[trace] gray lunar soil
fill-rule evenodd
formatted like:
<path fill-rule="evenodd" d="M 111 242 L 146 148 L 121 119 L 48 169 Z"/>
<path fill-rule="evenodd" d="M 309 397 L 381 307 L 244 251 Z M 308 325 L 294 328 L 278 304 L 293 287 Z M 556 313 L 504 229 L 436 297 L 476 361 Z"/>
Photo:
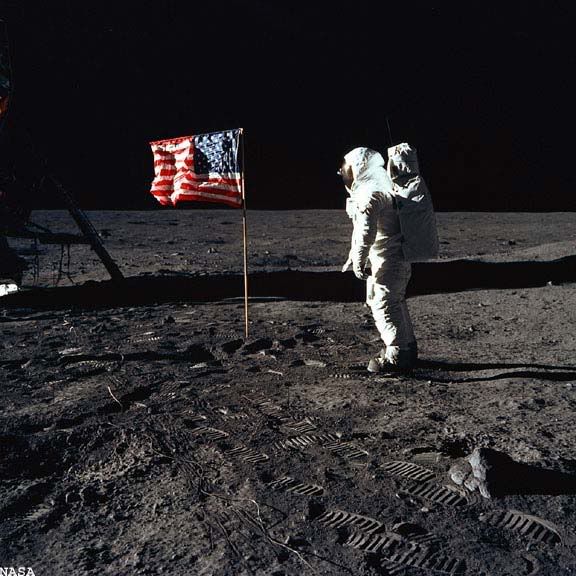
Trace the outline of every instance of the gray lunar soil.
<path fill-rule="evenodd" d="M 574 411 L 576 407 L 576 271 L 570 283 L 538 278 L 534 286 L 428 293 L 423 285 L 408 303 L 419 342 L 421 362 L 410 377 L 369 375 L 364 367 L 381 346 L 370 314 L 361 301 L 256 299 L 250 303 L 250 337 L 244 340 L 242 299 L 197 303 L 193 293 L 176 301 L 133 305 L 14 306 L 11 295 L 0 299 L 0 566 L 31 566 L 37 575 L 371 575 L 550 576 L 576 574 L 576 486 L 548 484 L 530 492 L 515 475 L 502 476 L 499 495 L 487 498 L 452 481 L 449 470 L 478 447 L 496 449 L 520 463 L 566 475 L 576 475 Z M 145 279 L 242 272 L 241 211 L 229 210 L 88 213 L 125 276 Z M 551 262 L 576 256 L 576 214 L 440 213 L 438 217 L 443 262 Z M 250 272 L 273 273 L 288 270 L 337 272 L 347 258 L 351 225 L 343 211 L 249 212 Z M 88 247 L 72 246 L 69 256 L 58 248 L 14 240 L 10 243 L 31 264 L 23 282 L 26 288 L 105 282 L 108 274 Z M 31 219 L 58 232 L 76 231 L 66 212 L 34 212 Z"/>

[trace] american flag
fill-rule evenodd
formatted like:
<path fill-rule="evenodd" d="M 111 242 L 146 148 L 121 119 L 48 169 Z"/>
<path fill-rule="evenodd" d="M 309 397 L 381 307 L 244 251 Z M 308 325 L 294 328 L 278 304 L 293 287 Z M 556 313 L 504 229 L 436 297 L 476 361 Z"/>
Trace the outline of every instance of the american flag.
<path fill-rule="evenodd" d="M 151 186 L 151 192 L 161 205 L 174 205 L 184 201 L 200 201 L 224 203 L 234 207 L 242 207 L 242 175 L 239 163 L 239 145 L 241 129 L 150 142 L 154 158 L 155 177 Z"/>

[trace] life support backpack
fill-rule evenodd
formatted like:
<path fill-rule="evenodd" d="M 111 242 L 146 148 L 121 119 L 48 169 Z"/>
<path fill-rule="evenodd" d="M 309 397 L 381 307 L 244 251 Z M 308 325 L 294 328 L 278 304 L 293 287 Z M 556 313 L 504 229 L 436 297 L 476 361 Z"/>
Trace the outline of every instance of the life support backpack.
<path fill-rule="evenodd" d="M 416 150 L 407 143 L 402 143 L 388 149 L 388 172 L 393 182 L 393 194 L 399 219 L 402 236 L 402 246 L 404 257 L 407 262 L 413 262 L 433 259 L 438 256 L 439 248 L 439 243 L 435 216 L 431 197 L 425 182 L 419 174 L 419 170 Z"/>

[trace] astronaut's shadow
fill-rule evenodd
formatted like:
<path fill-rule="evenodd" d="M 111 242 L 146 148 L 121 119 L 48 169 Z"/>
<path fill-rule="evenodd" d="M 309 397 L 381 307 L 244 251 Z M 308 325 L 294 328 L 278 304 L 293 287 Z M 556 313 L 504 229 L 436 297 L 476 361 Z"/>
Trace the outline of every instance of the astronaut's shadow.
<path fill-rule="evenodd" d="M 491 381 L 514 378 L 522 378 L 562 382 L 572 381 L 576 380 L 576 366 L 557 366 L 541 364 L 523 363 L 475 363 L 453 362 L 438 360 L 432 360 L 420 359 L 417 364 L 413 378 L 420 380 L 427 380 L 431 378 L 437 382 L 445 382 L 460 383 L 486 381 Z M 443 373 L 486 371 L 493 371 L 495 370 L 504 370 L 496 374 L 471 376 L 460 379 L 456 379 L 442 376 Z"/>

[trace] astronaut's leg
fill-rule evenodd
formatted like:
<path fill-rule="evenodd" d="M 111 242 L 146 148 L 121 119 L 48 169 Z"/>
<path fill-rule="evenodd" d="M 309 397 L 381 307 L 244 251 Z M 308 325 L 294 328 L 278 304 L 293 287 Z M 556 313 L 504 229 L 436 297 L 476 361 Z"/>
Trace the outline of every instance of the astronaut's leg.
<path fill-rule="evenodd" d="M 405 299 L 405 292 L 411 273 L 410 265 L 404 262 L 390 263 L 381 270 L 379 276 L 374 281 L 373 298 L 371 302 L 371 307 L 376 326 L 385 345 L 385 352 L 378 362 L 382 367 L 391 366 L 405 370 L 413 367 L 417 357 L 417 346 L 411 321 Z M 372 370 L 377 366 L 371 361 Z"/>
<path fill-rule="evenodd" d="M 406 328 L 406 335 L 409 340 L 408 342 L 406 355 L 408 356 L 409 362 L 412 366 L 415 365 L 418 358 L 418 347 L 416 338 L 414 334 L 412 322 L 409 313 L 408 307 L 405 298 L 402 300 L 403 320 L 404 325 Z"/>

